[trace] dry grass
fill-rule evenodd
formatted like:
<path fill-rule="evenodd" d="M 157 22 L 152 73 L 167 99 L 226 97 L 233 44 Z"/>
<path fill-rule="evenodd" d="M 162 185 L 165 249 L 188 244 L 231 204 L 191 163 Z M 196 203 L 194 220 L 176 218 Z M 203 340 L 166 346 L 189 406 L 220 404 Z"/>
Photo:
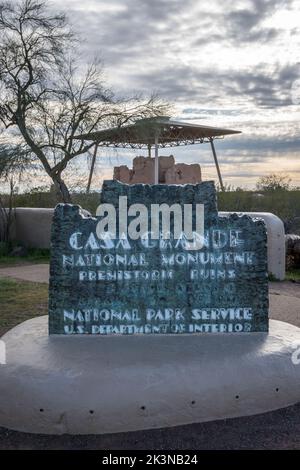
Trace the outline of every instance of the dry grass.
<path fill-rule="evenodd" d="M 6 246 L 4 250 L 2 246 L 2 253 L 0 249 L 0 268 L 21 265 L 37 264 L 42 263 L 48 263 L 50 259 L 50 249 L 28 249 L 27 255 L 22 257 L 18 256 L 10 256 L 9 253 L 10 249 Z"/>
<path fill-rule="evenodd" d="M 48 314 L 48 284 L 35 283 L 26 281 L 18 281 L 13 279 L 1 278 L 0 281 L 0 336 L 13 327 L 22 322 L 33 317 Z"/>

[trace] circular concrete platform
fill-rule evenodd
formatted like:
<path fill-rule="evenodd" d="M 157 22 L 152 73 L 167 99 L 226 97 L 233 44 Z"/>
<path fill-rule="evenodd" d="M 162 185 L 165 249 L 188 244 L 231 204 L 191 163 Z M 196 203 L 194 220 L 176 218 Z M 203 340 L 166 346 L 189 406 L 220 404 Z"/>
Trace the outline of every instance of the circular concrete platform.
<path fill-rule="evenodd" d="M 66 336 L 47 337 L 47 317 L 38 317 L 21 324 L 7 333 L 2 339 L 6 342 L 7 356 L 7 365 L 0 365 L 0 426 L 27 432 L 51 434 L 97 434 L 164 427 L 256 414 L 285 407 L 300 401 L 300 365 L 292 363 L 292 354 L 300 343 L 300 329 L 284 322 L 270 320 L 270 333 L 189 335 L 84 337 Z"/>

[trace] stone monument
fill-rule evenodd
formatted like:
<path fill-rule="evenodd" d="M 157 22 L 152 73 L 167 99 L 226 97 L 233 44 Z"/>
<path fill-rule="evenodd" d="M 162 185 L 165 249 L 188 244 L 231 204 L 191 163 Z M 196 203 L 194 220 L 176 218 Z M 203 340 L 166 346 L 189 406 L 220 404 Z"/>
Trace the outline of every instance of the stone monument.
<path fill-rule="evenodd" d="M 127 235 L 122 241 L 120 233 L 115 239 L 99 240 L 97 233 L 99 218 L 84 216 L 79 206 L 61 205 L 56 206 L 52 229 L 52 254 L 50 272 L 49 334 L 90 334 L 212 333 L 268 331 L 268 294 L 266 231 L 262 219 L 254 220 L 248 216 L 238 216 L 218 217 L 216 202 L 216 191 L 212 182 L 206 182 L 195 185 L 135 185 L 131 186 L 115 181 L 105 181 L 101 195 L 101 204 L 111 203 L 116 210 L 115 226 L 119 227 L 119 199 L 126 197 L 125 208 L 126 214 L 134 204 L 143 204 L 148 212 L 148 230 L 151 225 L 151 207 L 154 201 L 159 210 L 177 204 L 173 211 L 166 211 L 165 216 L 170 218 L 176 209 L 183 213 L 188 204 L 194 211 L 197 204 L 202 204 L 204 209 L 204 241 L 201 249 L 195 251 L 193 245 L 188 249 L 186 239 L 182 237 L 182 224 L 179 233 L 179 238 L 159 239 L 145 238 L 141 232 L 139 239 L 133 240 Z M 128 216 L 128 226 L 137 217 Z"/>

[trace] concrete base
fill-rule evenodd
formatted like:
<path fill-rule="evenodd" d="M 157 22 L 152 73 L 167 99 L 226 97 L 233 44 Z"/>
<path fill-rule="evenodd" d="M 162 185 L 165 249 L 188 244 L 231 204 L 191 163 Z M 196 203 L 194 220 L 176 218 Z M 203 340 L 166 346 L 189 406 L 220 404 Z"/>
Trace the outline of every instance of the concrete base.
<path fill-rule="evenodd" d="M 100 434 L 172 426 L 256 414 L 281 408 L 300 402 L 300 365 L 294 365 L 291 358 L 297 343 L 300 347 L 300 329 L 287 323 L 270 320 L 270 334 L 259 333 L 156 336 L 65 337 L 61 336 L 47 337 L 47 317 L 40 317 L 25 322 L 10 331 L 3 337 L 7 350 L 7 365 L 0 365 L 0 425 L 12 429 L 35 433 L 58 434 Z"/>

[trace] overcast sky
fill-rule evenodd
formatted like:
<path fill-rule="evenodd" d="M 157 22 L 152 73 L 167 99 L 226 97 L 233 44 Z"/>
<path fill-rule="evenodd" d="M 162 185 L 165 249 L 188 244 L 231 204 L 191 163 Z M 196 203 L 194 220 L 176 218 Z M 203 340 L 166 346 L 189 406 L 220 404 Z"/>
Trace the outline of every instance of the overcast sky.
<path fill-rule="evenodd" d="M 243 131 L 242 136 L 229 136 L 223 141 L 216 141 L 216 147 L 225 183 L 237 186 L 252 187 L 260 176 L 272 172 L 285 172 L 291 176 L 293 184 L 300 186 L 300 33 L 300 0 L 173 0 L 63 0 L 51 0 L 56 10 L 65 9 L 76 30 L 83 35 L 82 47 L 83 55 L 87 60 L 95 54 L 100 54 L 105 64 L 108 82 L 116 92 L 127 94 L 139 92 L 148 93 L 155 91 L 176 105 L 174 117 L 208 125 L 221 125 Z M 217 177 L 208 144 L 172 149 L 177 161 L 201 163 L 204 180 Z M 107 177 L 111 176 L 110 165 L 129 164 L 134 153 L 119 150 L 117 154 L 111 151 L 107 159 L 102 151 L 101 171 Z M 167 155 L 172 152 L 165 150 L 161 154 Z"/>

